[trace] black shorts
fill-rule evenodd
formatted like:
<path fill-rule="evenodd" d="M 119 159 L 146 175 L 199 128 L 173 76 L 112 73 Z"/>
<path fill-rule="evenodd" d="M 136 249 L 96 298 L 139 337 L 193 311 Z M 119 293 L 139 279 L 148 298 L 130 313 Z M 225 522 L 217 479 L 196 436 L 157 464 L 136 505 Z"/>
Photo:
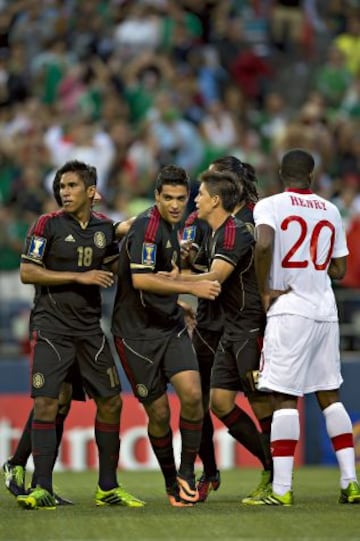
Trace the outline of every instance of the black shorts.
<path fill-rule="evenodd" d="M 54 398 L 58 397 L 62 382 L 69 381 L 69 371 L 77 362 L 83 386 L 90 397 L 104 397 L 113 396 L 120 393 L 121 387 L 118 372 L 107 340 L 104 334 L 100 333 L 87 336 L 68 336 L 53 334 L 46 331 L 38 331 L 33 333 L 32 347 L 33 349 L 32 384 L 31 397 L 43 396 Z"/>
<path fill-rule="evenodd" d="M 168 384 L 173 376 L 181 372 L 189 370 L 198 370 L 198 364 L 193 346 L 188 334 L 185 330 L 182 334 L 173 334 L 157 340 L 138 340 L 115 338 L 115 344 L 122 365 L 131 385 L 135 396 L 143 403 L 151 403 L 166 392 Z"/>
<path fill-rule="evenodd" d="M 80 369 L 78 364 L 76 361 L 70 368 L 66 377 L 65 380 L 66 383 L 71 384 L 72 388 L 72 400 L 79 401 L 86 401 L 86 395 L 84 389 L 83 381 L 80 373 Z"/>
<path fill-rule="evenodd" d="M 196 354 L 199 366 L 199 370 L 201 379 L 201 385 L 203 392 L 209 392 L 210 386 L 210 380 L 211 372 L 215 357 L 216 352 L 221 336 L 222 332 L 212 331 L 195 327 L 192 337 L 193 344 Z"/>
<path fill-rule="evenodd" d="M 251 335 L 247 335 L 240 341 L 233 342 L 221 340 L 215 356 L 215 359 L 211 375 L 211 388 L 217 388 L 235 391 L 241 391 L 248 395 L 251 391 L 247 384 L 247 373 L 251 371 L 259 369 L 260 356 L 263 338 L 261 335 L 255 336 Z"/>

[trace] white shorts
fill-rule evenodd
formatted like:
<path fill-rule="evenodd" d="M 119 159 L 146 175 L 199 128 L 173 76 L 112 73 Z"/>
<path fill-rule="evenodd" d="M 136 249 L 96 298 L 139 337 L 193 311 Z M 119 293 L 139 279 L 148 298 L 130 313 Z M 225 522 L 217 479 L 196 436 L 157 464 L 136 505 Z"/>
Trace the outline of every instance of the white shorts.
<path fill-rule="evenodd" d="M 296 315 L 285 314 L 268 318 L 265 333 L 261 358 L 258 388 L 261 390 L 276 391 L 294 396 L 300 396 L 317 391 L 338 389 L 343 381 L 341 374 L 340 363 L 339 338 L 339 327 L 338 322 L 316 321 Z"/>

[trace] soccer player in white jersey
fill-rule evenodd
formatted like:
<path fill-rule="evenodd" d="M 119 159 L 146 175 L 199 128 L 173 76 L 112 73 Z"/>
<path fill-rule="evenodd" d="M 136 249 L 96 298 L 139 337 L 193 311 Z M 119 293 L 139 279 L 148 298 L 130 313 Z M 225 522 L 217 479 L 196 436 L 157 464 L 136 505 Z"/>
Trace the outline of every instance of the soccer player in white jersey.
<path fill-rule="evenodd" d="M 302 149 L 292 149 L 285 154 L 281 162 L 280 175 L 285 187 L 285 192 L 265 198 L 257 203 L 254 210 L 256 233 L 255 266 L 262 301 L 267 314 L 267 319 L 258 385 L 260 390 L 270 390 L 274 393 L 275 407 L 271 429 L 271 444 L 274 467 L 272 491 L 257 503 L 288 506 L 293 504 L 292 480 L 295 450 L 300 431 L 299 414 L 297 408 L 297 399 L 307 393 L 315 392 L 320 407 L 325 418 L 326 428 L 334 449 L 340 469 L 340 494 L 339 503 L 360 503 L 360 488 L 356 475 L 352 424 L 349 416 L 340 400 L 338 390 L 343 380 L 340 371 L 339 329 L 336 303 L 330 280 L 344 277 L 348 251 L 343 227 L 339 211 L 333 204 L 313 193 L 310 189 L 314 166 L 313 156 Z"/>

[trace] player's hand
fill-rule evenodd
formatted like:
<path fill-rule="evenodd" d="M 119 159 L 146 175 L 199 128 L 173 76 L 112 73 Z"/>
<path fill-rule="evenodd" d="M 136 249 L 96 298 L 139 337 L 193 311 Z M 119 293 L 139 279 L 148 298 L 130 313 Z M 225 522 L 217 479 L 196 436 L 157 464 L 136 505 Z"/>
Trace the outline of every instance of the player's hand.
<path fill-rule="evenodd" d="M 178 267 L 174 261 L 173 259 L 171 262 L 172 266 L 172 270 L 170 272 L 168 271 L 160 271 L 157 273 L 156 274 L 168 277 L 169 278 L 174 280 L 177 279 L 180 273 L 179 267 Z"/>
<path fill-rule="evenodd" d="M 81 273 L 77 273 L 77 282 L 84 285 L 95 285 L 106 288 L 111 287 L 114 283 L 114 275 L 112 272 L 101 270 L 91 270 Z"/>
<path fill-rule="evenodd" d="M 193 307 L 189 304 L 182 301 L 178 301 L 178 303 L 182 308 L 184 312 L 184 318 L 186 326 L 187 329 L 191 337 L 193 331 L 196 326 L 196 313 Z"/>
<path fill-rule="evenodd" d="M 291 287 L 287 288 L 289 289 L 283 290 L 279 290 L 271 289 L 269 290 L 265 293 L 261 295 L 261 298 L 262 302 L 265 312 L 267 312 L 273 303 L 281 296 L 290 292 L 291 291 Z"/>
<path fill-rule="evenodd" d="M 136 217 L 132 217 L 124 221 L 118 223 L 115 230 L 115 235 L 117 239 L 121 239 L 123 237 L 129 232 L 130 228 L 134 221 L 135 221 Z"/>
<path fill-rule="evenodd" d="M 181 240 L 180 243 L 180 256 L 182 261 L 185 262 L 186 262 L 189 256 L 192 244 L 192 241 L 186 240 Z"/>
<path fill-rule="evenodd" d="M 212 281 L 213 280 L 201 280 L 192 284 L 191 293 L 198 297 L 210 300 L 215 300 L 219 295 L 221 291 L 221 287 L 220 283 L 216 280 Z"/>

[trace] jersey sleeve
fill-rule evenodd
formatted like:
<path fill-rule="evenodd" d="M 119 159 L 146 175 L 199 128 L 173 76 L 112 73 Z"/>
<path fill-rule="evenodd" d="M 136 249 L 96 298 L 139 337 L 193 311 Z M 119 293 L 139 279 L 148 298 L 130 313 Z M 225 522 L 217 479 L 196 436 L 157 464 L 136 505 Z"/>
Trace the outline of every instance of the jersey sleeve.
<path fill-rule="evenodd" d="M 245 225 L 237 226 L 228 224 L 227 227 L 223 228 L 220 232 L 216 242 L 213 259 L 221 259 L 231 264 L 235 267 L 254 244 L 254 240 L 250 232 L 247 230 Z"/>
<path fill-rule="evenodd" d="M 41 216 L 29 229 L 26 237 L 25 244 L 21 258 L 21 263 L 32 263 L 43 266 L 44 259 L 48 250 L 51 239 L 51 229 L 50 225 L 51 223 L 47 216 Z"/>
<path fill-rule="evenodd" d="M 276 225 L 272 209 L 270 198 L 266 198 L 257 202 L 254 208 L 253 214 L 255 226 L 263 225 L 267 225 L 271 227 L 275 230 L 276 229 Z"/>
<path fill-rule="evenodd" d="M 130 261 L 130 267 L 131 273 L 146 273 L 155 271 L 157 252 L 157 246 L 156 242 L 145 242 L 145 233 L 148 221 L 146 218 L 142 218 L 135 221 L 132 225 L 128 235 L 127 244 L 127 251 Z"/>

